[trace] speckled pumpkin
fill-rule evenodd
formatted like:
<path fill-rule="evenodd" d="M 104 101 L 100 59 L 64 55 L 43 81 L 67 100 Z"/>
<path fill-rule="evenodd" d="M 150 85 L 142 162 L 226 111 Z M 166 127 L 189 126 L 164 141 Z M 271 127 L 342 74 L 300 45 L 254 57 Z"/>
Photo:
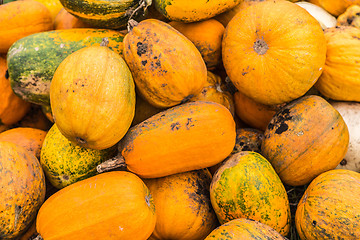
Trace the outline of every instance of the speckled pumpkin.
<path fill-rule="evenodd" d="M 216 215 L 211 206 L 209 190 L 211 181 L 211 175 L 207 169 L 201 169 L 172 175 L 160 178 L 150 179 L 143 180 L 152 194 L 156 208 L 156 215 L 157 217 L 155 229 L 151 236 L 150 240 L 176 239 L 189 240 L 203 240 L 218 224 Z"/>
<path fill-rule="evenodd" d="M 134 117 L 135 107 L 135 87 L 131 72 L 122 57 L 105 46 L 90 46 L 79 50 L 71 54 L 63 60 L 56 70 L 51 82 L 50 91 L 50 102 L 54 120 L 61 133 L 71 141 L 83 147 L 101 150 L 114 146 L 125 134 L 128 130 Z"/>
<path fill-rule="evenodd" d="M 345 12 L 338 16 L 337 21 L 337 26 L 351 26 L 355 27 L 360 28 L 360 6 L 358 5 L 352 5 L 348 7 Z"/>
<path fill-rule="evenodd" d="M 200 53 L 193 43 L 170 25 L 162 21 L 155 19 L 146 19 L 137 24 L 124 38 L 124 48 L 123 55 L 131 71 L 139 93 L 150 103 L 155 106 L 161 108 L 171 107 L 186 101 L 193 96 L 199 94 L 206 82 L 207 75 L 207 71 L 205 63 Z"/>
<path fill-rule="evenodd" d="M 295 216 L 295 222 L 297 231 L 302 239 L 312 240 L 327 239 L 360 239 L 360 226 L 359 222 L 360 210 L 360 206 L 358 201 L 360 194 L 360 173 L 349 170 L 337 169 L 325 172 L 315 178 L 307 188 L 298 205 Z"/>
<path fill-rule="evenodd" d="M 275 0 L 273 1 L 264 1 L 253 4 L 240 11 L 228 24 L 225 31 L 222 44 L 222 57 L 225 69 L 230 79 L 239 91 L 255 101 L 267 105 L 274 105 L 288 102 L 304 95 L 315 83 L 321 74 L 325 64 L 326 52 L 326 43 L 323 31 L 318 21 L 303 8 L 289 1 Z"/>
<path fill-rule="evenodd" d="M 229 157 L 220 167 L 214 175 L 212 181 L 210 189 L 210 198 L 213 207 L 221 224 L 237 218 L 248 218 L 268 225 L 284 236 L 288 234 L 290 227 L 290 208 L 287 193 L 283 184 L 270 163 L 262 156 L 258 153 L 249 151 L 242 151 Z"/>
<path fill-rule="evenodd" d="M 0 239 L 15 239 L 25 232 L 35 218 L 38 211 L 45 198 L 45 177 L 38 160 L 34 155 L 23 148 L 10 142 L 0 142 L 0 197 L 2 200 L 0 204 Z"/>
<path fill-rule="evenodd" d="M 308 183 L 314 178 L 321 173 L 335 168 L 341 161 L 345 155 L 349 144 L 349 134 L 347 126 L 339 112 L 332 107 L 329 102 L 319 96 L 313 95 L 309 95 L 298 99 L 286 105 L 275 114 L 264 133 L 264 137 L 262 145 L 261 154 L 270 161 L 276 171 L 284 183 L 293 186 L 300 186 Z"/>
<path fill-rule="evenodd" d="M 238 218 L 225 223 L 214 230 L 204 239 L 207 240 L 233 240 L 237 239 L 256 240 L 262 239 L 267 240 L 285 240 L 285 238 L 280 234 L 272 228 L 267 225 L 257 221 L 249 219 L 243 218 Z"/>
<path fill-rule="evenodd" d="M 96 166 L 114 155 L 117 149 L 114 147 L 102 150 L 96 150 L 82 147 L 70 141 L 64 136 L 60 132 L 55 123 L 46 135 L 41 152 L 40 162 L 47 177 L 51 184 L 57 188 L 63 188 L 73 183 L 90 177 L 96 175 Z"/>

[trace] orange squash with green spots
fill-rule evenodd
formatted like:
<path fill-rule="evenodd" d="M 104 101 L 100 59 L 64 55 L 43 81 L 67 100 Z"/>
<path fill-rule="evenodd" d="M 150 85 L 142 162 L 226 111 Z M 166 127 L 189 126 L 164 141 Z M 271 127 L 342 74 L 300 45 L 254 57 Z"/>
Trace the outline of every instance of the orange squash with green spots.
<path fill-rule="evenodd" d="M 258 153 L 249 151 L 241 151 L 229 157 L 217 171 L 213 177 L 210 189 L 210 198 L 213 207 L 221 224 L 237 218 L 246 218 L 258 221 L 267 225 L 273 228 L 285 237 L 290 231 L 290 208 L 287 193 L 283 184 L 270 163 L 262 156 Z"/>
<path fill-rule="evenodd" d="M 313 180 L 307 188 L 298 204 L 295 216 L 295 222 L 297 231 L 301 239 L 313 240 L 324 239 L 360 239 L 360 226 L 359 222 L 360 210 L 359 199 L 360 191 L 360 174 L 351 170 L 339 169 L 331 170 L 321 174 Z"/>
<path fill-rule="evenodd" d="M 33 222 L 39 209 L 45 198 L 45 177 L 38 160 L 34 155 L 25 149 L 10 142 L 6 142 L 0 141 L 0 196 L 1 200 L 0 207 L 0 239 L 15 239 L 21 236 Z"/>
<path fill-rule="evenodd" d="M 211 179 L 211 175 L 207 169 L 202 169 L 172 175 L 160 178 L 146 179 L 144 181 L 152 194 L 156 208 L 156 215 L 157 217 L 155 229 L 151 236 L 151 240 L 173 239 L 194 240 L 203 240 L 218 224 L 216 215 L 211 206 L 209 190 Z"/>

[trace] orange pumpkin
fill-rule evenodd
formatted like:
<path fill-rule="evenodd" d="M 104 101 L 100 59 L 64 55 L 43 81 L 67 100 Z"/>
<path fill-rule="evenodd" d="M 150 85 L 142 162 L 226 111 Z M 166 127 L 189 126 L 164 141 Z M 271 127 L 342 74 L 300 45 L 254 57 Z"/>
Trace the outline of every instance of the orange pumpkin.
<path fill-rule="evenodd" d="M 329 102 L 318 96 L 314 95 L 309 95 L 298 99 L 288 104 L 279 110 L 274 116 L 270 122 L 264 134 L 264 138 L 262 144 L 261 154 L 269 160 L 280 177 L 285 184 L 293 186 L 300 186 L 308 183 L 314 178 L 323 172 L 333 169 L 338 165 L 346 154 L 349 142 L 349 134 L 347 126 L 339 112 L 332 107 Z"/>
<path fill-rule="evenodd" d="M 25 101 L 16 95 L 13 91 L 11 87 L 9 77 L 7 73 L 7 64 L 5 59 L 0 55 L 0 83 L 1 87 L 0 96 L 0 125 L 10 125 L 15 123 L 22 119 L 30 109 L 30 103 Z"/>
<path fill-rule="evenodd" d="M 323 31 L 318 21 L 303 8 L 291 2 L 274 0 L 260 2 L 251 5 L 240 11 L 228 24 L 224 34 L 222 46 L 222 56 L 225 69 L 230 79 L 238 90 L 248 97 L 261 104 L 270 105 L 285 103 L 304 95 L 314 84 L 321 74 L 325 63 L 326 53 L 326 43 Z"/>
<path fill-rule="evenodd" d="M 10 126 L 15 127 L 27 127 L 39 129 L 44 131 L 48 131 L 53 124 L 46 116 L 43 112 L 41 105 L 31 104 L 30 110 L 27 113 L 21 120 Z"/>
<path fill-rule="evenodd" d="M 319 6 L 321 7 L 331 14 L 335 16 L 338 16 L 346 11 L 346 8 L 352 5 L 356 4 L 360 4 L 360 1 L 358 0 L 309 0 L 309 2 Z"/>
<path fill-rule="evenodd" d="M 16 41 L 24 37 L 34 33 L 51 30 L 53 27 L 53 23 L 50 11 L 41 3 L 35 1 L 29 0 L 31 1 L 18 1 L 10 2 L 6 4 L 0 6 L 0 53 L 6 53 L 10 46 Z"/>
<path fill-rule="evenodd" d="M 83 239 L 92 240 L 106 239 L 110 240 L 112 239 L 135 240 L 133 239 L 145 240 L 149 237 L 154 229 L 156 220 L 155 209 L 153 199 L 148 189 L 141 179 L 134 174 L 123 171 L 105 173 L 80 181 L 60 190 L 49 197 L 41 207 L 38 213 L 36 221 L 36 229 L 43 239 L 64 240 L 62 239 L 75 240 Z"/>
<path fill-rule="evenodd" d="M 57 30 L 62 29 L 81 28 L 90 28 L 90 26 L 78 18 L 71 14 L 63 8 L 58 12 L 54 20 L 54 29 Z"/>

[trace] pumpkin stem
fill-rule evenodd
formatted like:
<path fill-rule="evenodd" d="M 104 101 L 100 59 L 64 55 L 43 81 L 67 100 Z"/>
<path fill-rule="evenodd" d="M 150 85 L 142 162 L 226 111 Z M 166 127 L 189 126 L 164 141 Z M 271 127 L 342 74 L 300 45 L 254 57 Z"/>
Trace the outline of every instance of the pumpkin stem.
<path fill-rule="evenodd" d="M 109 43 L 109 41 L 107 37 L 103 37 L 105 38 L 102 38 L 102 43 L 101 41 L 100 46 L 106 46 L 107 47 Z"/>
<path fill-rule="evenodd" d="M 134 15 L 138 14 L 139 11 L 142 10 L 144 16 L 148 7 L 152 4 L 152 0 L 140 0 L 139 2 L 139 6 L 137 8 L 133 9 L 129 9 L 126 15 L 131 15 L 129 16 L 128 27 L 127 26 L 129 32 L 133 27 L 132 25 L 131 27 L 130 21 L 134 19 L 132 19 Z M 137 26 L 137 23 L 136 24 Z"/>
<path fill-rule="evenodd" d="M 121 168 L 126 167 L 125 159 L 119 153 L 118 155 L 114 157 L 99 164 L 96 168 L 98 173 L 100 173 L 116 169 L 117 168 Z"/>
<path fill-rule="evenodd" d="M 267 44 L 264 40 L 265 39 L 257 39 L 259 40 L 255 41 L 253 47 L 256 53 L 259 53 L 257 54 L 262 55 L 266 53 L 269 48 Z"/>
<path fill-rule="evenodd" d="M 129 33 L 137 24 L 138 26 L 138 22 L 133 19 L 129 19 L 127 26 L 127 29 Z"/>
<path fill-rule="evenodd" d="M 0 0 L 0 5 L 4 4 L 3 3 L 3 0 Z"/>

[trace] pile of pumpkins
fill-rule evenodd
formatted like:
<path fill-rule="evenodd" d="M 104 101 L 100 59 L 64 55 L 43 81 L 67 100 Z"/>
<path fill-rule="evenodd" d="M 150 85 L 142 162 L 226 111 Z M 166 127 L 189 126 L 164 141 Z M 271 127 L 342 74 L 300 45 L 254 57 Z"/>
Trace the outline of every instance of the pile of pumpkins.
<path fill-rule="evenodd" d="M 85 0 L 2 0 L 0 11 L 0 239 L 40 239 L 49 240 L 78 239 L 186 240 L 237 239 L 360 239 L 360 104 L 360 1 L 332 0 L 302 2 L 283 0 L 139 0 L 115 1 Z M 289 203 L 288 188 L 305 187 L 305 191 L 294 207 Z M 293 225 L 296 230 L 296 238 L 291 230 Z"/>

